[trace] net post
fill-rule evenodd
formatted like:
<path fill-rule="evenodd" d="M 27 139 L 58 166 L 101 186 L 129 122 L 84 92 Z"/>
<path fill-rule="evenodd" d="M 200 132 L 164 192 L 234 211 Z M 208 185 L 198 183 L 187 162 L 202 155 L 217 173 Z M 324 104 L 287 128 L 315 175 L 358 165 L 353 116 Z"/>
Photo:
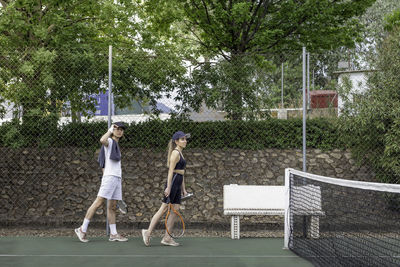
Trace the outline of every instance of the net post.
<path fill-rule="evenodd" d="M 290 175 L 290 168 L 286 168 L 285 171 L 285 202 L 284 221 L 284 245 L 283 249 L 288 249 L 289 237 L 290 222 L 289 205 L 290 202 L 289 201 L 290 193 L 289 195 Z"/>

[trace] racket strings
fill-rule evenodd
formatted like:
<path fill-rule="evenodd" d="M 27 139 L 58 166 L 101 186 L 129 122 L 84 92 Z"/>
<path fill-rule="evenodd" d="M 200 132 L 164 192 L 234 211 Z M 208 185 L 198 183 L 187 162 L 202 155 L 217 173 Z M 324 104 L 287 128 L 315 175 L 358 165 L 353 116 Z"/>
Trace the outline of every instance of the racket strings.
<path fill-rule="evenodd" d="M 172 205 L 169 205 L 165 221 L 165 225 L 167 232 L 171 237 L 176 238 L 183 236 L 185 229 L 185 225 L 182 217 L 180 213 L 174 209 Z"/>
<path fill-rule="evenodd" d="M 122 214 L 126 214 L 128 212 L 128 208 L 126 203 L 122 200 L 119 200 L 117 203 L 117 207 Z"/>

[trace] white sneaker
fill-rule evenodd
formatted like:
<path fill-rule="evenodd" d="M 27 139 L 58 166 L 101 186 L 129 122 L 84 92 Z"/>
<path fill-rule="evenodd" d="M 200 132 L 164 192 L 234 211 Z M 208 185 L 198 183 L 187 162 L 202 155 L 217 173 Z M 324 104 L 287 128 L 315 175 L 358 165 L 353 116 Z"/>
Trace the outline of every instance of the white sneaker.
<path fill-rule="evenodd" d="M 121 234 L 111 235 L 110 233 L 109 241 L 114 241 L 125 242 L 129 240 L 127 238 L 120 235 Z"/>
<path fill-rule="evenodd" d="M 80 241 L 85 243 L 90 241 L 86 238 L 86 233 L 82 232 L 80 227 L 78 228 L 77 229 L 76 227 L 75 232 Z"/>
<path fill-rule="evenodd" d="M 180 245 L 179 243 L 175 242 L 176 241 L 172 239 L 172 238 L 168 240 L 163 238 L 161 241 L 161 244 L 168 246 L 173 246 L 175 247 Z"/>
<path fill-rule="evenodd" d="M 146 234 L 147 230 L 143 229 L 142 228 L 142 233 L 143 241 L 145 245 L 146 246 L 150 246 L 150 237 L 147 235 Z"/>

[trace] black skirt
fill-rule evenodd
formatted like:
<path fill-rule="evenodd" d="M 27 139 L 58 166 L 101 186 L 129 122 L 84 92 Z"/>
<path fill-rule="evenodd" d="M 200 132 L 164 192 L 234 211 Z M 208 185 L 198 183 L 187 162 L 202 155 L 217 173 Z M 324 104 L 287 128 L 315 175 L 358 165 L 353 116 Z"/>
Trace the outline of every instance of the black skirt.
<path fill-rule="evenodd" d="M 181 189 L 183 180 L 183 175 L 175 173 L 174 174 L 172 180 L 172 184 L 170 194 L 168 198 L 164 196 L 162 202 L 166 203 L 177 204 L 181 204 L 181 197 L 182 193 Z M 167 187 L 167 184 L 166 182 L 164 189 L 164 191 Z M 169 202 L 168 200 L 169 197 Z"/>

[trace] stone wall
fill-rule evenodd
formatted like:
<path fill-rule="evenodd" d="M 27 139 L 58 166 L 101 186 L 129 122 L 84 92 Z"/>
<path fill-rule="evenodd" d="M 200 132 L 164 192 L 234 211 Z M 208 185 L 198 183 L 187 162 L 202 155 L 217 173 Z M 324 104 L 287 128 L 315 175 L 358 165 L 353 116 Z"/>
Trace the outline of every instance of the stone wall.
<path fill-rule="evenodd" d="M 81 222 L 87 209 L 95 198 L 101 181 L 101 172 L 96 161 L 97 153 L 74 148 L 30 149 L 20 149 L 0 148 L 2 159 L 0 163 L 0 224 L 48 224 L 55 225 L 76 224 Z M 229 218 L 223 215 L 223 197 L 222 190 L 224 184 L 233 184 L 284 185 L 284 169 L 288 167 L 302 170 L 302 150 L 288 150 L 270 149 L 258 151 L 230 150 L 206 150 L 194 149 L 183 151 L 187 161 L 186 186 L 190 192 L 194 192 L 195 197 L 182 206 L 184 215 L 192 224 L 229 224 Z M 128 215 L 118 215 L 118 222 L 131 225 L 147 224 L 160 205 L 163 190 L 167 175 L 166 160 L 166 152 L 157 152 L 141 149 L 128 149 L 123 149 L 123 196 L 129 207 Z M 308 171 L 317 174 L 340 178 L 373 181 L 373 175 L 365 168 L 356 166 L 349 152 L 340 150 L 326 151 L 309 149 L 307 156 Z M 103 223 L 105 219 L 105 207 L 98 210 L 93 222 Z M 266 220 L 255 216 L 244 219 L 249 221 Z M 281 218 L 272 218 L 268 220 L 281 222 Z"/>

